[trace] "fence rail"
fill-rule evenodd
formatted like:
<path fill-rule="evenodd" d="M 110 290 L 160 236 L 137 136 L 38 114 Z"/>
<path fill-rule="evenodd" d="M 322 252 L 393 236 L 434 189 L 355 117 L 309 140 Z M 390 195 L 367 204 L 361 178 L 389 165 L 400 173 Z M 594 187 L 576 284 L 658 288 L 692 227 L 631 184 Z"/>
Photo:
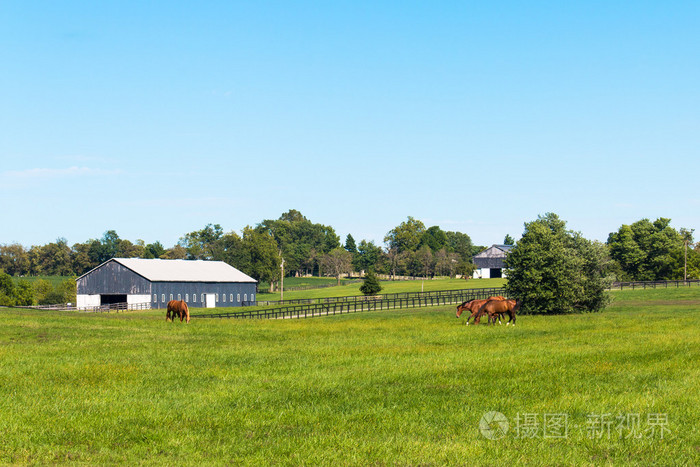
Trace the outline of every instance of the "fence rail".
<path fill-rule="evenodd" d="M 653 281 L 643 281 L 621 282 L 613 282 L 610 287 L 610 290 L 622 290 L 626 288 L 629 289 L 666 288 L 673 287 L 678 288 L 683 287 L 700 286 L 700 280 L 694 279 L 688 280 L 675 280 Z"/>
<path fill-rule="evenodd" d="M 133 310 L 146 310 L 151 309 L 151 303 L 115 303 L 106 305 L 83 307 L 77 307 L 71 304 L 38 305 L 34 306 L 15 306 L 12 308 L 18 308 L 38 310 L 49 311 L 73 311 L 93 313 L 106 312 L 135 311 Z"/>
<path fill-rule="evenodd" d="M 447 291 L 419 292 L 412 292 L 363 297 L 340 297 L 334 301 L 322 302 L 304 305 L 295 305 L 278 308 L 246 311 L 191 315 L 192 318 L 272 319 L 291 318 L 305 318 L 330 315 L 405 308 L 441 306 L 442 305 L 455 304 L 474 299 L 484 299 L 490 296 L 505 294 L 505 288 L 485 288 L 481 289 L 466 289 Z"/>

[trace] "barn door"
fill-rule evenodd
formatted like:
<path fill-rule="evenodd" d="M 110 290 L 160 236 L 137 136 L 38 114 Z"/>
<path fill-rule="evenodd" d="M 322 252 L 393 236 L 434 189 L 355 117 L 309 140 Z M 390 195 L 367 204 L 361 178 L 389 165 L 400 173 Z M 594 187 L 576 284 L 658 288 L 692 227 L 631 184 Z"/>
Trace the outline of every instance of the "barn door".
<path fill-rule="evenodd" d="M 205 303 L 206 308 L 215 308 L 216 306 L 216 301 L 215 303 L 216 295 L 214 294 L 205 294 L 206 304 Z"/>

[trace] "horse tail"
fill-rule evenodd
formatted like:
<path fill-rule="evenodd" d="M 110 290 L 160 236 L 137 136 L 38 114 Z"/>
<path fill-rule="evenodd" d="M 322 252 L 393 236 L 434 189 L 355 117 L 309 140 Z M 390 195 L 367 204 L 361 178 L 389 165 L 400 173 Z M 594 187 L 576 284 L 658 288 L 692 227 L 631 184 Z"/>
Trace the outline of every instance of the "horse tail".
<path fill-rule="evenodd" d="M 184 314 L 186 319 L 186 323 L 189 323 L 190 319 L 190 315 L 188 306 L 186 302 L 184 301 L 182 301 Z"/>

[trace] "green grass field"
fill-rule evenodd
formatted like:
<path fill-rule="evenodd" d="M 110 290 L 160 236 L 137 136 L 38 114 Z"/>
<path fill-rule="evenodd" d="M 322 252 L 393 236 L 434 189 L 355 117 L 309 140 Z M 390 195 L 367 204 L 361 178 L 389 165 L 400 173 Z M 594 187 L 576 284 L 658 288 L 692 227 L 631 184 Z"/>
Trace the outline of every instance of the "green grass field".
<path fill-rule="evenodd" d="M 303 320 L 193 320 L 190 325 L 165 323 L 162 314 L 145 313 L 99 314 L 54 313 L 0 309 L 0 464 L 207 464 L 484 465 L 521 464 L 542 465 L 583 464 L 700 465 L 700 288 L 611 292 L 614 301 L 604 313 L 567 316 L 520 316 L 517 326 L 465 326 L 454 315 L 454 307 L 345 315 Z M 503 413 L 510 425 L 502 440 L 489 440 L 481 434 L 478 421 L 490 410 Z M 545 436 L 544 416 L 548 415 L 549 436 Z M 630 423 L 619 424 L 617 415 Z"/>
<path fill-rule="evenodd" d="M 304 287 L 313 287 L 329 285 L 334 286 L 337 284 L 337 279 L 330 277 L 319 277 L 313 276 L 311 277 L 286 277 L 284 280 L 284 284 L 285 288 Z M 258 284 L 259 291 L 264 292 L 269 290 L 269 282 L 262 282 Z M 348 279 L 341 279 L 341 285 L 351 281 Z M 356 280 L 358 279 L 351 279 Z"/>
<path fill-rule="evenodd" d="M 480 279 L 474 280 L 452 279 L 436 279 L 436 280 L 396 281 L 381 281 L 382 289 L 381 294 L 386 294 L 406 292 L 448 290 L 454 290 L 470 288 L 480 288 L 501 287 L 505 285 L 506 279 Z M 283 294 L 285 300 L 305 298 L 340 297 L 362 295 L 360 291 L 361 282 L 329 288 L 305 290 L 299 291 L 287 291 Z M 281 294 L 276 293 L 272 294 L 259 294 L 258 300 L 279 300 Z"/>

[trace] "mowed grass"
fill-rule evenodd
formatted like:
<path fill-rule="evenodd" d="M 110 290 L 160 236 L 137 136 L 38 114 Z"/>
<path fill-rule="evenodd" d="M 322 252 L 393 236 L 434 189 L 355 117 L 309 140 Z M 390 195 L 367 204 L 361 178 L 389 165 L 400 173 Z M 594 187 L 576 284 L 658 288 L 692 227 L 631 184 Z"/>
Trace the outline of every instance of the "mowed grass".
<path fill-rule="evenodd" d="M 455 317 L 453 307 L 344 315 L 304 320 L 193 320 L 189 325 L 166 323 L 161 315 L 134 313 L 99 315 L 3 310 L 0 334 L 0 463 L 177 464 L 393 465 L 612 464 L 700 465 L 700 331 L 700 289 L 661 291 L 613 292 L 614 302 L 605 313 L 565 316 L 520 316 L 517 326 L 465 326 Z M 615 424 L 599 437 L 591 428 L 591 415 L 639 415 L 642 438 L 619 436 Z M 510 430 L 501 440 L 487 440 L 479 431 L 479 420 L 488 411 L 500 411 L 510 420 Z M 545 438 L 542 425 L 545 414 L 565 414 L 568 420 L 565 438 Z M 533 439 L 516 436 L 517 416 L 538 419 Z M 651 433 L 647 416 L 668 420 Z"/>
<path fill-rule="evenodd" d="M 447 290 L 455 290 L 471 288 L 480 288 L 503 287 L 507 279 L 478 279 L 472 280 L 440 278 L 434 280 L 428 279 L 424 280 L 398 281 L 380 281 L 382 289 L 379 294 L 390 294 L 394 293 Z M 361 295 L 360 289 L 362 282 L 320 289 L 315 289 L 296 291 L 284 291 L 284 300 L 297 299 L 352 296 Z M 258 300 L 279 300 L 280 294 L 258 293 Z"/>
<path fill-rule="evenodd" d="M 304 276 L 306 277 L 286 277 L 284 280 L 284 284 L 285 288 L 304 287 L 333 286 L 337 285 L 337 279 L 332 277 Z M 258 284 L 259 291 L 265 291 L 269 290 L 269 282 L 262 282 Z M 357 279 L 346 279 L 341 279 L 341 284 L 352 281 L 359 280 Z"/>

